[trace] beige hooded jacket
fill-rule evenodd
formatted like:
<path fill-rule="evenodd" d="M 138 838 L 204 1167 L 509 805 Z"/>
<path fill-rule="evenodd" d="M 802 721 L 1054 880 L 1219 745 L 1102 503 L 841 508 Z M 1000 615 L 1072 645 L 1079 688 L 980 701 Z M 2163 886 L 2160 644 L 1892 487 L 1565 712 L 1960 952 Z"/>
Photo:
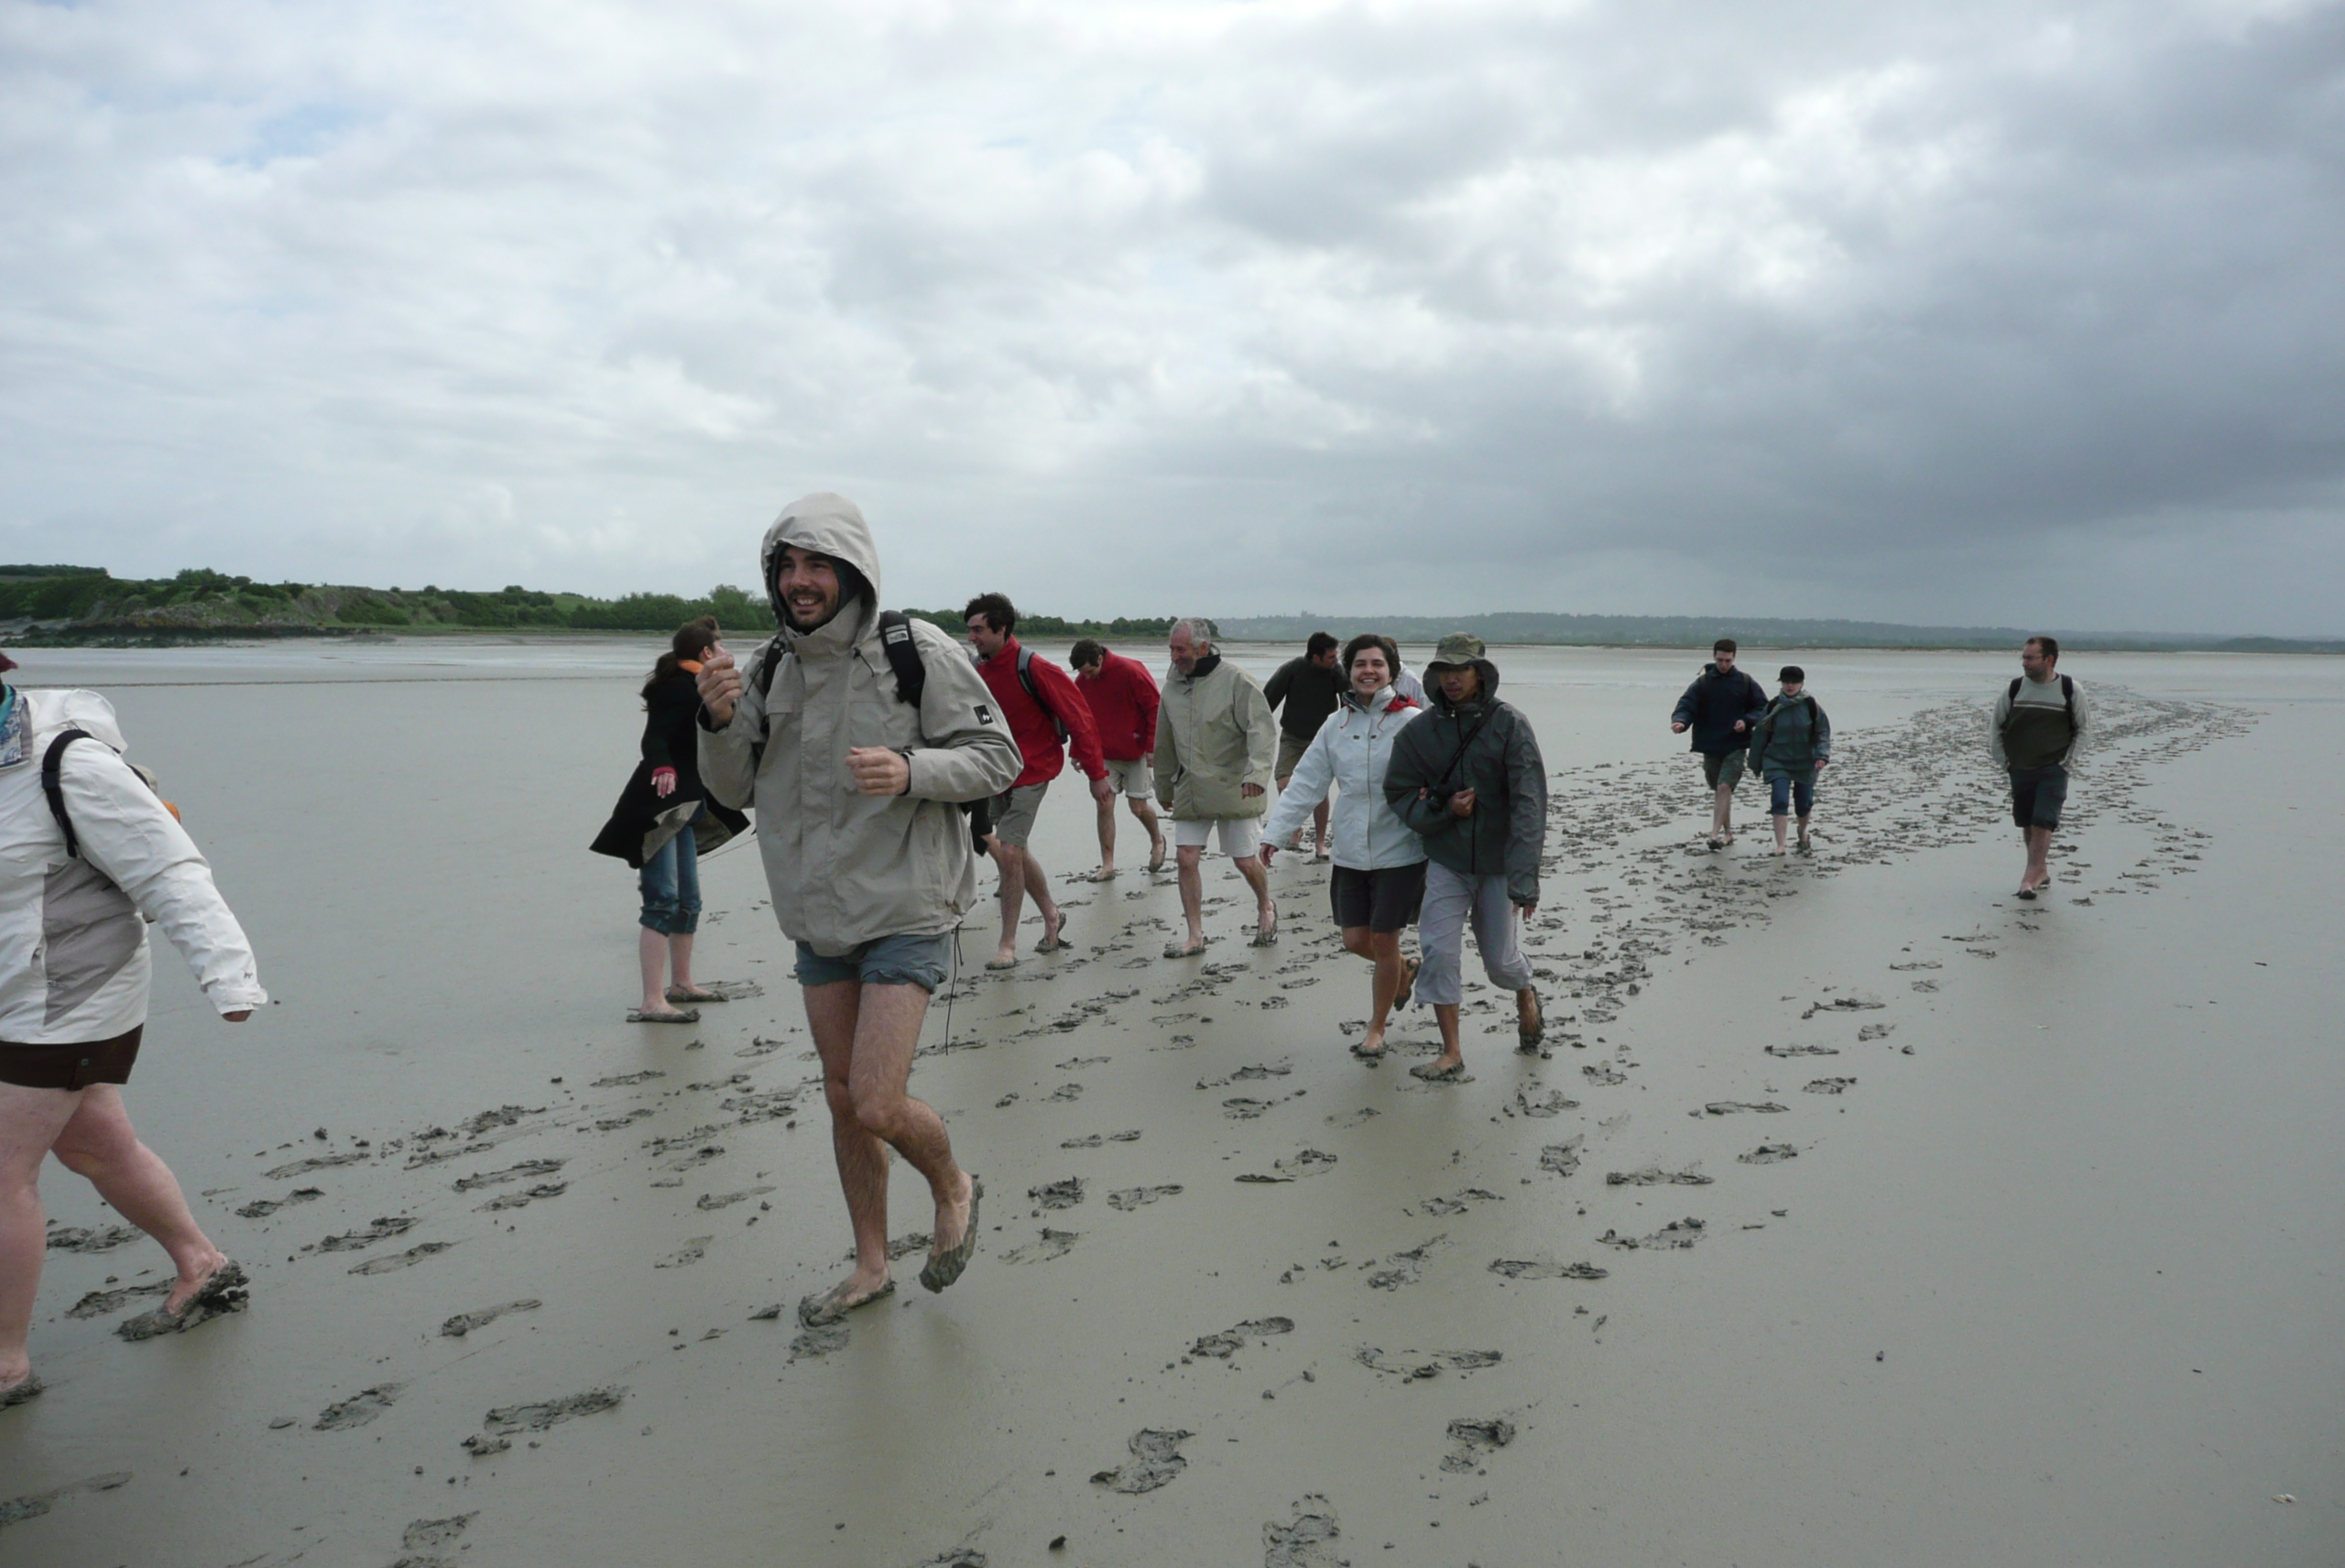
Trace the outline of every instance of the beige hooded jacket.
<path fill-rule="evenodd" d="M 1193 821 L 1262 816 L 1267 811 L 1278 729 L 1263 690 L 1254 679 L 1223 659 L 1201 677 L 1170 670 L 1162 690 L 1155 747 L 1155 768 L 1159 798 L 1176 820 Z M 1261 792 L 1246 797 L 1243 785 L 1259 785 Z"/>
<path fill-rule="evenodd" d="M 781 635 L 743 663 L 745 689 L 728 724 L 715 729 L 704 708 L 698 746 L 703 784 L 720 802 L 752 811 L 778 923 L 785 934 L 830 957 L 885 936 L 937 934 L 954 930 L 977 898 L 975 856 L 959 803 L 1008 789 L 1023 765 L 1020 755 L 976 668 L 947 634 L 923 620 L 910 623 L 927 676 L 919 712 L 900 700 L 877 624 L 881 577 L 870 530 L 853 502 L 820 492 L 791 504 L 766 533 L 760 553 L 761 578 L 770 595 L 775 560 L 787 545 L 826 556 L 860 572 L 868 593 L 846 598 L 833 619 L 809 634 L 791 631 L 784 604 L 773 599 Z M 857 792 L 846 765 L 850 746 L 891 747 L 909 753 L 911 783 L 906 795 L 877 798 Z M 780 659 L 764 699 L 758 697 L 758 668 L 778 648 Z"/>

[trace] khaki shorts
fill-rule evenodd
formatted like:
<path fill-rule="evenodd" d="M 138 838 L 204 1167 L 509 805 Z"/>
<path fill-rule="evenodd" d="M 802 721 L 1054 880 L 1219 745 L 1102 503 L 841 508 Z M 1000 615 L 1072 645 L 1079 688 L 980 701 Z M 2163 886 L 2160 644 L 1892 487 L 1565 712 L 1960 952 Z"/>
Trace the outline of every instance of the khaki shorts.
<path fill-rule="evenodd" d="M 1118 792 L 1135 798 L 1151 797 L 1155 791 L 1152 768 L 1145 757 L 1127 760 L 1107 759 L 1105 763 L 1109 779 Z"/>
<path fill-rule="evenodd" d="M 1273 776 L 1282 784 L 1291 777 L 1314 737 L 1307 735 L 1299 736 L 1282 730 Z"/>
<path fill-rule="evenodd" d="M 1259 856 L 1260 817 L 1179 820 L 1173 823 L 1175 847 L 1180 848 L 1203 848 L 1214 836 L 1217 828 L 1221 850 L 1233 859 L 1246 859 Z"/>
<path fill-rule="evenodd" d="M 1045 780 L 1035 784 L 1017 787 L 994 797 L 991 803 L 991 819 L 994 833 L 1002 844 L 1023 848 L 1035 825 L 1041 804 L 1050 782 Z"/>

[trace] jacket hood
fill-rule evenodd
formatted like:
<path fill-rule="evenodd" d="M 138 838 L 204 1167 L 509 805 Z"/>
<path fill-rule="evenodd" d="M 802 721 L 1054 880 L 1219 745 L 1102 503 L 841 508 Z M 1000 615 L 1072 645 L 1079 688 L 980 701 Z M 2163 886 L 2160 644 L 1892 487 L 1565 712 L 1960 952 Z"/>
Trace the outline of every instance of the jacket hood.
<path fill-rule="evenodd" d="M 788 505 L 766 532 L 760 550 L 760 579 L 780 627 L 786 633 L 791 628 L 788 612 L 773 587 L 774 565 L 782 549 L 791 546 L 820 554 L 854 568 L 869 585 L 869 601 L 862 615 L 875 614 L 882 589 L 879 564 L 869 528 L 858 507 L 845 496 L 820 491 L 804 496 Z M 839 615 L 846 615 L 851 607 L 843 602 Z"/>
<path fill-rule="evenodd" d="M 1419 705 L 1401 691 L 1397 684 L 1388 682 L 1387 686 L 1380 690 L 1372 699 L 1363 701 L 1355 691 L 1347 687 L 1340 698 L 1341 706 L 1351 710 L 1370 713 L 1382 713 L 1398 706 L 1414 707 Z"/>
<path fill-rule="evenodd" d="M 1481 691 L 1477 702 L 1491 702 L 1496 701 L 1500 683 L 1500 674 L 1497 667 L 1486 659 L 1476 659 L 1471 665 L 1481 676 Z M 1424 680 L 1427 698 L 1436 710 L 1445 713 L 1455 711 L 1436 677 Z"/>

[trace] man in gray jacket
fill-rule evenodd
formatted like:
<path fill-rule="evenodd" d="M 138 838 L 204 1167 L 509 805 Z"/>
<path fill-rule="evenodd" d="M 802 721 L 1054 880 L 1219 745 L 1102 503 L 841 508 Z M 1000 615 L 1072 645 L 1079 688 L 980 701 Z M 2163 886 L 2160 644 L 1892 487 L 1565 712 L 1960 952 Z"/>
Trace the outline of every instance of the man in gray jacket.
<path fill-rule="evenodd" d="M 917 707 L 907 700 L 889 659 L 879 609 L 880 572 L 870 532 L 858 509 L 841 495 L 816 493 L 791 504 L 765 534 L 759 563 L 781 630 L 741 669 L 719 644 L 700 673 L 700 774 L 713 796 L 736 809 L 752 808 L 776 919 L 796 946 L 796 972 L 823 1067 L 838 1168 L 854 1232 L 857 1261 L 847 1279 L 799 1304 L 801 1321 L 815 1327 L 893 1290 L 888 1255 L 887 1148 L 893 1147 L 929 1181 L 935 1206 L 932 1249 L 921 1283 L 939 1291 L 958 1278 L 975 1247 L 981 1184 L 955 1162 L 942 1118 L 906 1091 L 911 1061 L 932 993 L 947 979 L 953 933 L 977 899 L 975 855 L 958 805 L 1008 789 L 1022 760 L 980 677 L 944 632 L 922 620 L 901 623 L 925 675 Z"/>
<path fill-rule="evenodd" d="M 1167 639 L 1174 673 L 1161 691 L 1155 746 L 1159 801 L 1173 817 L 1179 887 L 1187 927 L 1186 942 L 1168 945 L 1167 957 L 1194 956 L 1204 949 L 1201 863 L 1205 845 L 1215 833 L 1258 900 L 1259 921 L 1253 945 L 1269 946 L 1276 942 L 1276 912 L 1260 853 L 1259 821 L 1264 815 L 1275 752 L 1276 724 L 1263 691 L 1251 676 L 1223 661 L 1215 645 L 1216 626 L 1204 616 L 1175 621 Z"/>

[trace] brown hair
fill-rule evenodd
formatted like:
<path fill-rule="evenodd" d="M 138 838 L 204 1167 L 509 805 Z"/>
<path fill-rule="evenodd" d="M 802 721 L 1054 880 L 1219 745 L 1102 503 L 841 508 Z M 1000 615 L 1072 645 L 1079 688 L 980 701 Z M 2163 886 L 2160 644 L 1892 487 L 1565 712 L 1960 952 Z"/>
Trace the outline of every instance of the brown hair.
<path fill-rule="evenodd" d="M 641 693 L 647 703 L 656 685 L 678 673 L 682 661 L 700 659 L 719 639 L 719 628 L 714 616 L 705 616 L 685 624 L 673 634 L 669 652 L 660 657 Z"/>
<path fill-rule="evenodd" d="M 1340 666 L 1347 677 L 1354 659 L 1360 651 L 1372 648 L 1384 651 L 1388 664 L 1388 679 L 1397 680 L 1401 668 L 1401 662 L 1396 644 L 1393 639 L 1381 634 L 1363 633 L 1353 637 L 1343 646 Z"/>

